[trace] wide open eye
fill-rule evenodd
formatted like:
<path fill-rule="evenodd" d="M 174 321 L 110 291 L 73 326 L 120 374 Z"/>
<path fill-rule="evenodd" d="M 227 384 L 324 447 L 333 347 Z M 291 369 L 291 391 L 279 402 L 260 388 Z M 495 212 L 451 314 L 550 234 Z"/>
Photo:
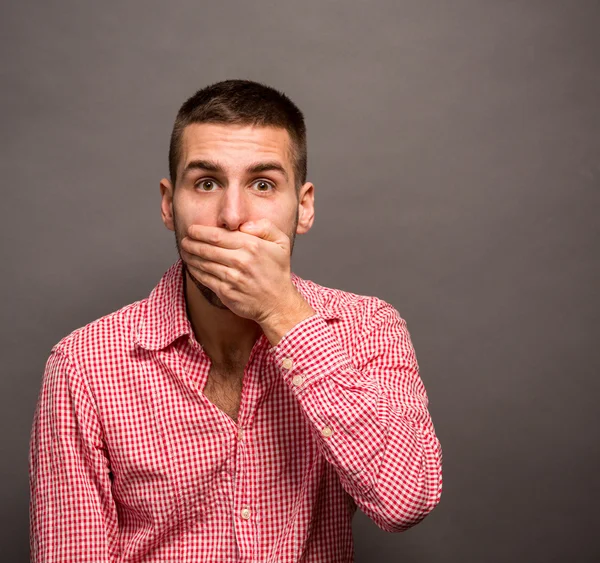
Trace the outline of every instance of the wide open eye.
<path fill-rule="evenodd" d="M 214 180 L 210 179 L 202 179 L 196 183 L 196 187 L 199 187 L 201 191 L 210 192 L 214 191 L 215 190 L 211 188 L 216 188 L 217 184 Z"/>
<path fill-rule="evenodd" d="M 275 189 L 274 188 L 273 184 L 264 180 L 256 180 L 253 185 L 257 186 L 257 191 L 267 193 L 271 190 Z"/>

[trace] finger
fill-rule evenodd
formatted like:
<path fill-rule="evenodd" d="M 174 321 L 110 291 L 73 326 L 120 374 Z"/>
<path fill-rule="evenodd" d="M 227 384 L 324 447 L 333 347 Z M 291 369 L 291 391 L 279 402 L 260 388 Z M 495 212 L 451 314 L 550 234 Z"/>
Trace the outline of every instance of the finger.
<path fill-rule="evenodd" d="M 229 286 L 235 286 L 238 284 L 240 277 L 239 271 L 234 268 L 231 268 L 215 262 L 201 259 L 192 259 L 190 262 L 192 263 L 194 268 L 212 276 L 219 282 L 222 284 L 226 284 Z"/>
<path fill-rule="evenodd" d="M 235 267 L 239 260 L 239 250 L 223 248 L 207 243 L 197 241 L 189 237 L 184 237 L 180 242 L 180 248 L 192 257 L 196 257 L 200 260 L 213 262 L 221 264 L 225 266 Z"/>
<path fill-rule="evenodd" d="M 206 243 L 215 246 L 228 249 L 236 249 L 241 248 L 246 240 L 247 235 L 238 231 L 231 231 L 227 229 L 197 224 L 192 224 L 188 229 L 188 237 L 194 240 Z"/>
<path fill-rule="evenodd" d="M 195 266 L 188 263 L 187 266 L 188 270 L 193 277 L 214 292 L 218 294 L 221 282 L 220 278 L 214 274 L 204 269 Z"/>

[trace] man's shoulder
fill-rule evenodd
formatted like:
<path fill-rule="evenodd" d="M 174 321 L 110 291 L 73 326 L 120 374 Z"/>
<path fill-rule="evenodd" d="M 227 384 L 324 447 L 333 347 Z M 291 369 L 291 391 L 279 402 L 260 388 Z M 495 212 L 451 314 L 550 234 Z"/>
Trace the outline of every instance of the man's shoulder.
<path fill-rule="evenodd" d="M 299 278 L 303 295 L 308 300 L 310 304 L 324 316 L 330 318 L 335 318 L 356 324 L 358 322 L 365 322 L 384 312 L 399 314 L 392 304 L 377 296 L 353 292 L 320 284 L 308 279 Z"/>
<path fill-rule="evenodd" d="M 148 300 L 147 296 L 146 298 L 130 303 L 112 312 L 98 318 L 74 330 L 60 339 L 52 348 L 51 352 L 60 352 L 75 360 L 80 358 L 93 356 L 95 352 L 107 353 L 108 352 L 129 349 L 133 344 L 135 335 Z"/>

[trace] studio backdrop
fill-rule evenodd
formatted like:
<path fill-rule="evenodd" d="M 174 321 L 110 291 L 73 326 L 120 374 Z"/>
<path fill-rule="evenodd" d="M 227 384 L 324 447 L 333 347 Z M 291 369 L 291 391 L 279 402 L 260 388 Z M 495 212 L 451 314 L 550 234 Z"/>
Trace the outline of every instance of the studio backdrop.
<path fill-rule="evenodd" d="M 353 521 L 357 562 L 474 563 L 598 561 L 599 384 L 600 86 L 600 5 L 593 1 L 383 1 L 225 2 L 171 1 L 88 2 L 29 0 L 3 4 L 0 28 L 2 143 L 2 375 L 0 379 L 1 561 L 28 561 L 28 440 L 43 370 L 52 346 L 72 331 L 131 302 L 145 298 L 177 257 L 174 236 L 161 222 L 159 180 L 166 175 L 169 136 L 178 106 L 198 88 L 225 78 L 246 78 L 266 83 L 286 93 L 304 111 L 308 132 L 308 179 L 315 184 L 315 224 L 309 233 L 296 238 L 292 267 L 297 274 L 320 284 L 387 300 L 407 322 L 430 403 L 429 408 L 444 454 L 444 487 L 440 504 L 422 523 L 402 534 L 386 534 L 360 512 Z"/>

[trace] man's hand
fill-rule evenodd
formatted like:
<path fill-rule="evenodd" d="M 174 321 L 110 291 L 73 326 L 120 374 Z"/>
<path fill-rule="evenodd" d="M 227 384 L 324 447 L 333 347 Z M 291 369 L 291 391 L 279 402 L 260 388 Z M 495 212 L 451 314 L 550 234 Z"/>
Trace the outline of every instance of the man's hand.
<path fill-rule="evenodd" d="M 253 320 L 265 328 L 269 328 L 272 333 L 267 335 L 272 342 L 282 336 L 281 332 L 315 312 L 298 292 L 291 281 L 290 250 L 290 238 L 267 219 L 262 219 L 253 224 L 245 223 L 236 231 L 196 224 L 189 227 L 187 236 L 182 239 L 180 244 L 182 255 L 191 274 L 213 291 L 230 310 L 239 316 Z M 279 335 L 274 334 L 277 326 Z"/>

